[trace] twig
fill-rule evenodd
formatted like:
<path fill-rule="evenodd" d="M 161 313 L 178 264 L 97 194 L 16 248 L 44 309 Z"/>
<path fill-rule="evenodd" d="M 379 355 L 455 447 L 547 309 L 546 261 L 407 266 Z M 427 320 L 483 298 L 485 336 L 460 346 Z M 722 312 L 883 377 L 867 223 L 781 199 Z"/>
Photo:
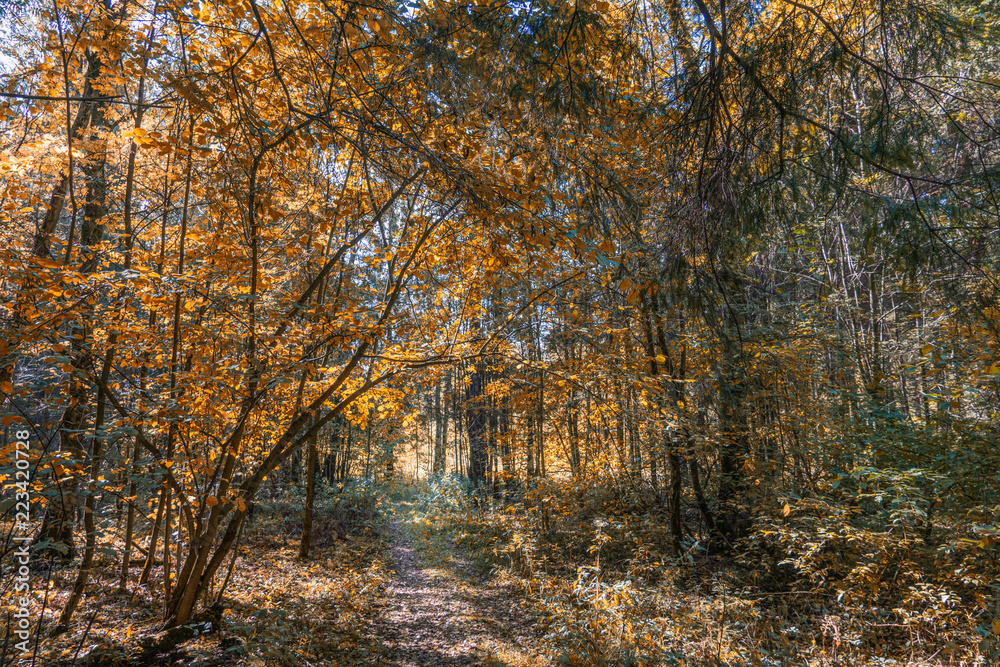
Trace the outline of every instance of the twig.
<path fill-rule="evenodd" d="M 28 95 L 0 92 L 0 97 L 13 99 L 28 100 L 58 101 L 99 102 L 146 108 L 174 108 L 166 105 L 159 105 L 147 103 L 136 103 L 123 100 L 118 100 L 119 95 L 109 96 L 89 96 L 85 97 L 63 96 Z"/>
<path fill-rule="evenodd" d="M 86 629 L 82 636 L 74 656 L 72 665 L 75 667 L 79 653 L 92 627 L 99 609 L 95 609 L 91 616 Z"/>

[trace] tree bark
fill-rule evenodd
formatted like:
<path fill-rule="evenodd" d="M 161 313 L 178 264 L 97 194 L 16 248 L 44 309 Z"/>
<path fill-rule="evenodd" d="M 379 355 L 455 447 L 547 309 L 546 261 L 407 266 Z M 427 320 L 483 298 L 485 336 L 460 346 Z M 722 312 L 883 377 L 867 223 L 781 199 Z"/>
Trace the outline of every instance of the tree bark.
<path fill-rule="evenodd" d="M 483 371 L 481 367 L 481 362 L 477 362 L 475 367 L 468 380 L 465 420 L 468 433 L 469 461 L 468 475 L 474 489 L 478 490 L 486 481 L 487 463 L 487 409 L 484 402 Z"/>
<path fill-rule="evenodd" d="M 306 490 L 305 504 L 303 511 L 303 528 L 298 555 L 300 559 L 308 559 L 311 543 L 313 522 L 317 460 L 317 434 L 313 433 L 308 440 L 307 453 Z"/>
<path fill-rule="evenodd" d="M 433 476 L 440 476 L 444 473 L 445 463 L 446 432 L 445 431 L 447 424 L 442 407 L 441 393 L 442 393 L 440 382 L 435 386 L 434 403 L 434 418 L 435 428 L 434 441 Z"/>

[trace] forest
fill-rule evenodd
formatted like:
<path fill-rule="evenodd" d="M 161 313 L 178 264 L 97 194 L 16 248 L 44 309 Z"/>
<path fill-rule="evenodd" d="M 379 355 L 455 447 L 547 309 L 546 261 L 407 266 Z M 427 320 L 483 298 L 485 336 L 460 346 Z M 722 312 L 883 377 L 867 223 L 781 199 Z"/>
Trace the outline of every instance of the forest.
<path fill-rule="evenodd" d="M 1000 665 L 1000 2 L 985 0 L 0 0 L 0 665 L 489 666 Z"/>

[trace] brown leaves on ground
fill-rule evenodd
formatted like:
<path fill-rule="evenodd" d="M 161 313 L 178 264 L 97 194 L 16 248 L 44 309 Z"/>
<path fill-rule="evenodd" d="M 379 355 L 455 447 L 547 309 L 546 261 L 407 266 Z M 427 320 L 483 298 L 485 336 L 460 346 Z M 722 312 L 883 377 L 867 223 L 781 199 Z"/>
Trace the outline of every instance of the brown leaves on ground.
<path fill-rule="evenodd" d="M 392 550 L 396 575 L 386 590 L 380 614 L 369 630 L 381 645 L 378 664 L 395 667 L 487 665 L 541 665 L 544 659 L 538 652 L 539 628 L 523 607 L 507 590 L 496 586 L 477 573 L 465 555 L 455 551 L 446 536 L 437 536 L 445 544 L 435 551 L 420 548 L 396 525 Z"/>

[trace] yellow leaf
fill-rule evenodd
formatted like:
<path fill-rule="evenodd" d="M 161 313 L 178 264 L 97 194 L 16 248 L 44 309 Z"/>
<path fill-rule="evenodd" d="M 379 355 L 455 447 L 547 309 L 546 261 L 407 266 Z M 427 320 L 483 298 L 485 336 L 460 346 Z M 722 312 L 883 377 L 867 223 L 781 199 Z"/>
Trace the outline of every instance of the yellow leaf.
<path fill-rule="evenodd" d="M 920 348 L 920 354 L 925 356 L 926 355 L 930 353 L 933 349 L 933 345 L 929 344 L 926 344 Z"/>
<path fill-rule="evenodd" d="M 790 514 L 791 510 L 790 505 L 786 503 L 783 508 L 782 514 L 786 517 Z"/>
<path fill-rule="evenodd" d="M 662 364 L 666 362 L 666 357 L 661 354 L 657 354 L 655 358 L 657 362 Z"/>

